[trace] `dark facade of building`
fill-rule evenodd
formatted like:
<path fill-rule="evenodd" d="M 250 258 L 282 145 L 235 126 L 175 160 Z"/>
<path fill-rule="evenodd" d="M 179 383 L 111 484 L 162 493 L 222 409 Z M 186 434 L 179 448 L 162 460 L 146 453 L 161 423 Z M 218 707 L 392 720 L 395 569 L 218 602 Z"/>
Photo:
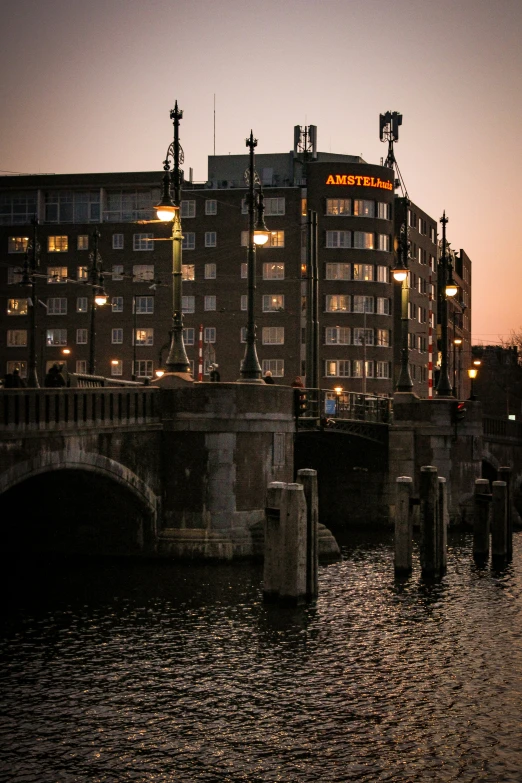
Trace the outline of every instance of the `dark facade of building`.
<path fill-rule="evenodd" d="M 94 352 L 96 374 L 127 379 L 151 377 L 167 358 L 172 310 L 172 249 L 169 226 L 156 221 L 152 208 L 160 197 L 161 173 L 124 173 L 120 174 L 58 175 L 5 177 L 0 180 L 0 304 L 3 314 L 0 341 L 0 368 L 4 374 L 17 366 L 26 375 L 31 332 L 30 307 L 36 306 L 35 340 L 40 382 L 50 364 L 61 362 L 71 371 L 88 372 Z M 267 245 L 256 250 L 256 298 L 257 350 L 263 373 L 270 369 L 277 383 L 287 384 L 306 373 L 307 226 L 310 209 L 318 215 L 319 383 L 324 388 L 342 387 L 347 391 L 388 394 L 395 388 L 400 356 L 400 288 L 390 274 L 396 262 L 397 237 L 405 217 L 396 193 L 393 169 L 366 163 L 360 157 L 317 152 L 301 155 L 297 147 L 292 153 L 256 156 L 256 168 L 264 191 L 265 219 L 272 236 Z M 182 195 L 184 340 L 197 379 L 201 336 L 204 381 L 209 379 L 209 364 L 218 363 L 222 381 L 237 381 L 245 348 L 247 232 L 247 155 L 209 157 L 209 180 L 204 183 L 185 182 Z M 434 326 L 437 308 L 437 223 L 413 203 L 409 208 L 410 260 L 409 361 L 415 393 L 429 396 L 430 360 L 437 361 L 436 334 L 433 327 L 433 357 L 430 353 L 430 323 Z M 24 261 L 29 272 L 32 260 L 32 216 L 38 215 L 37 239 L 36 302 L 32 301 L 30 287 L 22 285 Z M 109 297 L 108 304 L 93 311 L 93 232 L 99 232 L 97 273 Z M 467 296 L 466 322 L 455 321 L 455 329 L 470 336 L 470 260 L 461 252 L 463 301 Z"/>

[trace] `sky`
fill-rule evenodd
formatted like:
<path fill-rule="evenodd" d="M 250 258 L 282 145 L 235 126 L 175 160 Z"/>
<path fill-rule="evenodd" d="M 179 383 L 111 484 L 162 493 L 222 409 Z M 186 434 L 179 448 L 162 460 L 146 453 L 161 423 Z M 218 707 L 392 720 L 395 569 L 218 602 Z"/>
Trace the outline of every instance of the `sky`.
<path fill-rule="evenodd" d="M 74 173 L 160 170 L 173 133 L 169 113 L 176 99 L 184 114 L 180 129 L 186 172 L 192 167 L 195 182 L 207 180 L 207 155 L 246 153 L 245 140 L 252 129 L 258 141 L 257 153 L 288 152 L 293 148 L 293 125 L 317 125 L 319 151 L 359 155 L 372 164 L 386 156 L 386 145 L 379 141 L 379 114 L 391 110 L 404 115 L 395 154 L 411 200 L 438 220 L 446 210 L 448 240 L 455 249 L 463 248 L 472 260 L 472 343 L 497 343 L 522 330 L 522 232 L 520 228 L 522 171 L 522 2 L 515 0 L 220 0 L 0 0 L 0 20 L 3 32 L 0 54 L 0 173 Z"/>

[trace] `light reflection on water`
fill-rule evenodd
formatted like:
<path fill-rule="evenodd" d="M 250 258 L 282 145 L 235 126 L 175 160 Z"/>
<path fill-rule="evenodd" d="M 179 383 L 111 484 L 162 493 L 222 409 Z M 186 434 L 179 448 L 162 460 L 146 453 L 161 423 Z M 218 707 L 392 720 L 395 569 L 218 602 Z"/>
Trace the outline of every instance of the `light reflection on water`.
<path fill-rule="evenodd" d="M 205 566 L 120 562 L 43 566 L 30 576 L 25 565 L 3 590 L 6 622 L 1 644 L 0 782 L 33 783 L 144 781 L 225 782 L 376 781 L 472 781 L 520 783 L 522 766 L 521 535 L 515 535 L 513 563 L 501 571 L 477 567 L 470 556 L 471 537 L 451 535 L 447 575 L 440 583 L 424 584 L 417 569 L 410 579 L 394 580 L 391 537 L 376 538 L 372 543 L 353 533 L 342 562 L 320 567 L 320 598 L 315 606 L 293 609 L 262 604 L 260 565 L 247 564 Z"/>

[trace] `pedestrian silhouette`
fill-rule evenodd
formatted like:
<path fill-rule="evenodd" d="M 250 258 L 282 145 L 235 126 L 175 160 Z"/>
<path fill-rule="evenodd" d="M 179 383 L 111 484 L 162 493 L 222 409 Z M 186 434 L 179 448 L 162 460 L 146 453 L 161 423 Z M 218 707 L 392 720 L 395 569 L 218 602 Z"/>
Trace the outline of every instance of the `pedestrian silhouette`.
<path fill-rule="evenodd" d="M 296 376 L 294 380 L 291 385 L 295 388 L 304 388 L 304 385 L 302 381 L 300 376 Z"/>
<path fill-rule="evenodd" d="M 25 388 L 27 383 L 21 378 L 18 367 L 13 370 L 12 377 L 11 388 Z"/>
<path fill-rule="evenodd" d="M 44 378 L 44 386 L 49 388 L 53 388 L 64 387 L 66 384 L 64 377 L 61 372 L 61 367 L 57 364 L 52 365 Z"/>
<path fill-rule="evenodd" d="M 213 382 L 219 382 L 220 380 L 220 374 L 218 370 L 218 364 L 213 364 L 211 365 L 210 366 L 210 381 Z"/>
<path fill-rule="evenodd" d="M 264 377 L 264 382 L 267 384 L 274 384 L 275 382 L 272 376 L 272 372 L 269 370 L 267 370 Z"/>

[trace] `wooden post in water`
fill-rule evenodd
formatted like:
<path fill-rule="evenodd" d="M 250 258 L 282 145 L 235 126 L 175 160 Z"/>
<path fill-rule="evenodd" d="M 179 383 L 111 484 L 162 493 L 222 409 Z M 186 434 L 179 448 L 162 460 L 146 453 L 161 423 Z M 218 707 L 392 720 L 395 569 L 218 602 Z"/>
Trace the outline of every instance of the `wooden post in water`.
<path fill-rule="evenodd" d="M 265 513 L 264 538 L 264 555 L 263 594 L 265 599 L 269 600 L 278 596 L 280 592 L 282 575 L 283 538 L 281 517 L 286 517 L 286 482 L 273 482 L 268 485 Z"/>
<path fill-rule="evenodd" d="M 435 576 L 440 574 L 440 559 L 437 545 L 439 540 L 438 531 L 438 481 L 437 468 L 433 466 L 422 466 L 420 470 L 420 516 L 421 520 L 420 539 L 420 559 L 422 575 Z"/>
<path fill-rule="evenodd" d="M 512 560 L 513 548 L 513 518 L 512 495 L 512 468 L 507 466 L 503 466 L 498 468 L 498 481 L 506 481 L 507 491 L 507 551 L 506 555 L 509 560 Z"/>
<path fill-rule="evenodd" d="M 438 511 L 437 534 L 437 542 L 439 569 L 441 575 L 445 574 L 447 569 L 447 521 L 448 517 L 447 508 L 447 487 L 446 478 L 438 476 Z"/>
<path fill-rule="evenodd" d="M 413 487 L 413 481 L 411 477 L 407 476 L 401 476 L 396 478 L 395 532 L 394 540 L 395 548 L 395 573 L 409 573 L 412 569 L 412 549 L 413 527 L 411 508 L 411 498 Z"/>
<path fill-rule="evenodd" d="M 489 480 L 480 478 L 475 480 L 474 503 L 473 528 L 473 557 L 486 558 L 489 556 L 489 515 L 490 511 L 489 504 L 490 499 L 489 488 Z"/>
<path fill-rule="evenodd" d="M 494 481 L 492 484 L 492 509 L 491 532 L 492 558 L 505 558 L 507 554 L 507 486 L 505 481 Z"/>
<path fill-rule="evenodd" d="M 300 469 L 297 474 L 298 482 L 303 485 L 306 502 L 306 513 L 307 517 L 306 534 L 306 594 L 307 600 L 313 600 L 317 598 L 318 592 L 318 496 L 317 471 L 312 469 Z"/>

